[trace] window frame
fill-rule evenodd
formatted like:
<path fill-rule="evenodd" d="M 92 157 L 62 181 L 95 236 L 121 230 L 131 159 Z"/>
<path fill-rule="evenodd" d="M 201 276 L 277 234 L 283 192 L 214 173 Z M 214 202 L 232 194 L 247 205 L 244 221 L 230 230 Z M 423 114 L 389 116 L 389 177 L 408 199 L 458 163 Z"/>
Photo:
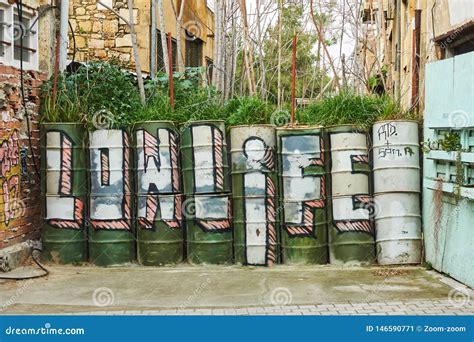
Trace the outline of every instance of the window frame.
<path fill-rule="evenodd" d="M 11 5 L 5 0 L 0 0 L 0 9 L 4 11 L 4 17 L 3 19 L 5 23 L 3 27 L 4 37 L 3 36 L 4 54 L 2 57 L 0 54 L 0 63 L 19 69 L 21 68 L 21 61 L 15 58 L 15 41 L 14 37 L 15 23 L 14 19 L 18 14 L 16 5 Z M 29 61 L 23 61 L 23 70 L 38 70 L 38 61 L 39 57 L 38 44 L 39 44 L 38 29 L 37 11 L 24 5 L 23 8 L 23 17 L 28 18 L 29 22 L 34 24 L 29 29 L 29 34 L 31 34 L 29 44 L 23 47 L 23 49 L 30 50 L 31 55 Z"/>

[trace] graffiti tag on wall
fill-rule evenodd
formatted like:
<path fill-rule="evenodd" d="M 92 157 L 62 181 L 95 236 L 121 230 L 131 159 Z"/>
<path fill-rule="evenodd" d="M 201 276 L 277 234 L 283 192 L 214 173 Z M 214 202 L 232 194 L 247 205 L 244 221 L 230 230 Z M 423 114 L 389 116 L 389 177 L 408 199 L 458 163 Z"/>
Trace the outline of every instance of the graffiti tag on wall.
<path fill-rule="evenodd" d="M 178 169 L 178 138 L 176 133 L 169 129 L 163 128 L 158 128 L 155 136 L 143 129 L 136 131 L 137 154 L 138 158 L 137 162 L 138 166 L 137 172 L 138 186 L 138 222 L 141 228 L 150 229 L 155 229 L 154 224 L 155 219 L 159 219 L 171 228 L 180 228 L 181 224 L 181 209 L 180 180 Z"/>
<path fill-rule="evenodd" d="M 21 205 L 22 204 L 19 198 L 20 194 L 20 176 L 21 170 L 20 165 L 18 130 L 13 130 L 11 134 L 4 139 L 0 144 L 0 177 L 1 191 L 2 195 L 0 199 L 0 229 L 6 229 L 16 217 L 20 216 L 22 211 Z"/>
<path fill-rule="evenodd" d="M 412 157 L 415 153 L 411 147 L 407 146 L 400 148 L 400 145 L 393 145 L 390 138 L 398 136 L 397 126 L 390 122 L 387 123 L 380 126 L 377 132 L 378 141 L 385 141 L 383 147 L 377 147 L 375 153 L 378 159 L 382 159 L 389 158 L 391 159 L 399 157 L 407 156 Z"/>
<path fill-rule="evenodd" d="M 73 183 L 74 179 L 73 162 L 74 144 L 72 140 L 66 133 L 57 131 L 48 131 L 46 135 L 46 159 L 47 163 L 46 174 L 46 219 L 49 224 L 57 228 L 81 229 L 83 221 L 84 204 L 82 200 L 73 195 Z"/>

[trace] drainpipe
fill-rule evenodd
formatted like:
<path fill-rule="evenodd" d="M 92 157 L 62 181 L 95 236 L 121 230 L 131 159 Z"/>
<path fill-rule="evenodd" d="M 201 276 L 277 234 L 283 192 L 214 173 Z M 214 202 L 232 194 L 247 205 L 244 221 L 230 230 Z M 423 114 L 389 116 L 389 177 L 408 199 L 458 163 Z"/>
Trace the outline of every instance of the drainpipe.
<path fill-rule="evenodd" d="M 401 3 L 402 0 L 397 0 L 396 8 L 397 14 L 396 12 L 397 28 L 397 44 L 396 59 L 396 63 L 398 70 L 398 74 L 397 95 L 398 103 L 401 104 L 401 78 L 402 74 L 401 69 L 401 44 L 402 40 L 401 35 L 402 34 L 401 29 L 402 8 Z"/>
<path fill-rule="evenodd" d="M 68 20 L 69 0 L 61 0 L 60 11 L 60 34 L 59 57 L 59 71 L 63 71 L 66 69 L 67 63 L 68 36 Z"/>
<path fill-rule="evenodd" d="M 151 37 L 150 42 L 151 45 L 150 50 L 150 75 L 152 79 L 155 78 L 157 68 L 156 63 L 157 48 L 156 39 L 157 26 L 156 11 L 156 0 L 151 0 L 151 22 L 150 33 Z"/>
<path fill-rule="evenodd" d="M 415 13 L 415 28 L 413 32 L 413 44 L 412 67 L 412 98 L 411 105 L 414 110 L 418 111 L 419 107 L 419 84 L 420 62 L 420 38 L 421 16 L 421 10 L 416 8 Z"/>

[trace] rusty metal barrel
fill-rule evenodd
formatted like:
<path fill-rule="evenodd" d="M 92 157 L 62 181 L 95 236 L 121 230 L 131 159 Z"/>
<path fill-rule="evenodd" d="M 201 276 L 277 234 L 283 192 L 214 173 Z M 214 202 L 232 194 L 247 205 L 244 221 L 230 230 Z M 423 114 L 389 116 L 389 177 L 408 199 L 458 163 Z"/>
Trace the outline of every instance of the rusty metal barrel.
<path fill-rule="evenodd" d="M 234 238 L 234 257 L 236 262 L 247 265 L 271 266 L 279 261 L 279 242 L 278 225 L 276 152 L 275 129 L 273 125 L 254 125 L 252 126 L 235 126 L 230 128 L 231 152 L 231 161 Z"/>
<path fill-rule="evenodd" d="M 172 121 L 150 121 L 135 124 L 134 131 L 134 136 L 135 186 L 136 215 L 135 219 L 137 234 L 137 254 L 138 262 L 143 265 L 153 266 L 180 263 L 183 259 L 183 229 L 181 215 L 181 207 L 182 203 L 179 157 L 179 135 Z"/>
<path fill-rule="evenodd" d="M 375 229 L 378 264 L 412 264 L 421 262 L 422 247 L 421 236 L 421 220 L 420 197 L 421 188 L 420 179 L 420 163 L 419 130 L 417 121 L 383 121 L 375 123 L 373 127 L 373 165 L 375 216 Z"/>
<path fill-rule="evenodd" d="M 350 125 L 328 127 L 328 131 L 330 147 L 331 193 L 331 202 L 329 207 L 331 215 L 331 223 L 329 231 L 330 251 L 330 263 L 335 264 L 369 264 L 375 262 L 375 248 L 373 222 L 372 222 L 374 207 L 373 201 L 370 195 L 370 169 L 368 151 L 367 132 Z"/>
<path fill-rule="evenodd" d="M 42 207 L 44 224 L 42 228 L 42 256 L 44 260 L 55 263 L 70 264 L 78 263 L 87 261 L 87 241 L 85 227 L 85 202 L 87 190 L 86 171 L 86 151 L 84 147 L 84 141 L 86 137 L 86 132 L 82 124 L 74 123 L 43 123 L 41 127 L 41 167 L 43 203 Z"/>
<path fill-rule="evenodd" d="M 328 174 L 327 164 L 326 141 L 325 134 L 321 127 L 297 127 L 293 128 L 276 128 L 279 167 L 278 174 L 279 178 L 280 200 L 281 228 L 282 262 L 286 264 L 325 264 L 328 260 L 328 240 L 327 229 L 328 221 L 326 211 L 328 200 L 326 191 Z"/>
<path fill-rule="evenodd" d="M 89 175 L 90 179 L 89 200 L 89 257 L 91 262 L 97 265 L 103 266 L 124 264 L 132 262 L 135 258 L 135 242 L 134 227 L 132 223 L 132 208 L 131 163 L 129 147 L 129 135 L 123 130 L 111 130 L 101 129 L 89 133 Z"/>
<path fill-rule="evenodd" d="M 186 221 L 187 251 L 187 260 L 191 263 L 201 263 L 216 264 L 231 263 L 233 256 L 232 222 L 231 215 L 231 199 L 225 126 L 223 121 L 194 121 L 183 125 L 181 139 L 181 155 L 183 179 L 183 187 L 186 199 L 183 203 L 183 215 Z"/>

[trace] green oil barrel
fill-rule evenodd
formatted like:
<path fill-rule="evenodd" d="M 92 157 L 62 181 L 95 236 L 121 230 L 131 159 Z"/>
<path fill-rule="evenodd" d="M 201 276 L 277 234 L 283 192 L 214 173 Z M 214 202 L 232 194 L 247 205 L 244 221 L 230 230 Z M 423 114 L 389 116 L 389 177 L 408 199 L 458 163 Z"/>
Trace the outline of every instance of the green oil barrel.
<path fill-rule="evenodd" d="M 331 202 L 329 207 L 331 215 L 331 223 L 329 231 L 330 249 L 330 263 L 335 264 L 349 264 L 360 265 L 373 263 L 375 259 L 375 247 L 373 221 L 374 206 L 370 194 L 370 177 L 371 173 L 368 156 L 367 132 L 351 125 L 329 127 L 328 131 L 330 147 L 331 193 Z"/>
<path fill-rule="evenodd" d="M 326 137 L 321 127 L 288 127 L 286 128 L 277 128 L 276 133 L 278 151 L 280 198 L 282 250 L 282 261 L 286 264 L 324 264 L 328 262 L 328 237 L 327 232 L 328 220 L 326 212 L 328 199 L 326 193 L 328 177 L 328 164 L 326 148 Z"/>
<path fill-rule="evenodd" d="M 135 258 L 135 241 L 134 228 L 132 224 L 132 207 L 131 163 L 128 134 L 122 130 L 111 130 L 101 129 L 89 133 L 89 180 L 90 184 L 89 197 L 89 255 L 90 261 L 97 265 L 104 266 L 125 264 L 132 262 Z"/>
<path fill-rule="evenodd" d="M 153 266 L 180 263 L 183 259 L 183 228 L 181 210 L 182 199 L 181 188 L 179 150 L 179 136 L 174 124 L 170 121 L 152 121 L 135 124 L 134 137 L 135 185 L 136 216 L 135 220 L 137 233 L 137 250 L 138 262 L 143 265 Z"/>
<path fill-rule="evenodd" d="M 236 262 L 247 265 L 271 266 L 279 261 L 279 233 L 278 212 L 276 156 L 275 127 L 270 125 L 255 125 L 253 126 L 236 126 L 230 128 L 231 152 L 231 161 L 234 239 L 234 257 Z"/>
<path fill-rule="evenodd" d="M 87 261 L 87 241 L 85 229 L 85 203 L 87 190 L 86 171 L 86 159 L 85 144 L 86 132 L 83 125 L 74 123 L 46 123 L 41 125 L 41 171 L 42 207 L 44 222 L 42 229 L 42 256 L 45 261 L 64 264 L 72 264 Z"/>
<path fill-rule="evenodd" d="M 196 121 L 183 125 L 181 139 L 181 155 L 184 192 L 186 199 L 183 203 L 183 215 L 186 221 L 187 247 L 187 258 L 190 263 L 206 263 L 213 264 L 232 263 L 232 248 L 231 201 L 228 159 L 224 121 Z"/>

